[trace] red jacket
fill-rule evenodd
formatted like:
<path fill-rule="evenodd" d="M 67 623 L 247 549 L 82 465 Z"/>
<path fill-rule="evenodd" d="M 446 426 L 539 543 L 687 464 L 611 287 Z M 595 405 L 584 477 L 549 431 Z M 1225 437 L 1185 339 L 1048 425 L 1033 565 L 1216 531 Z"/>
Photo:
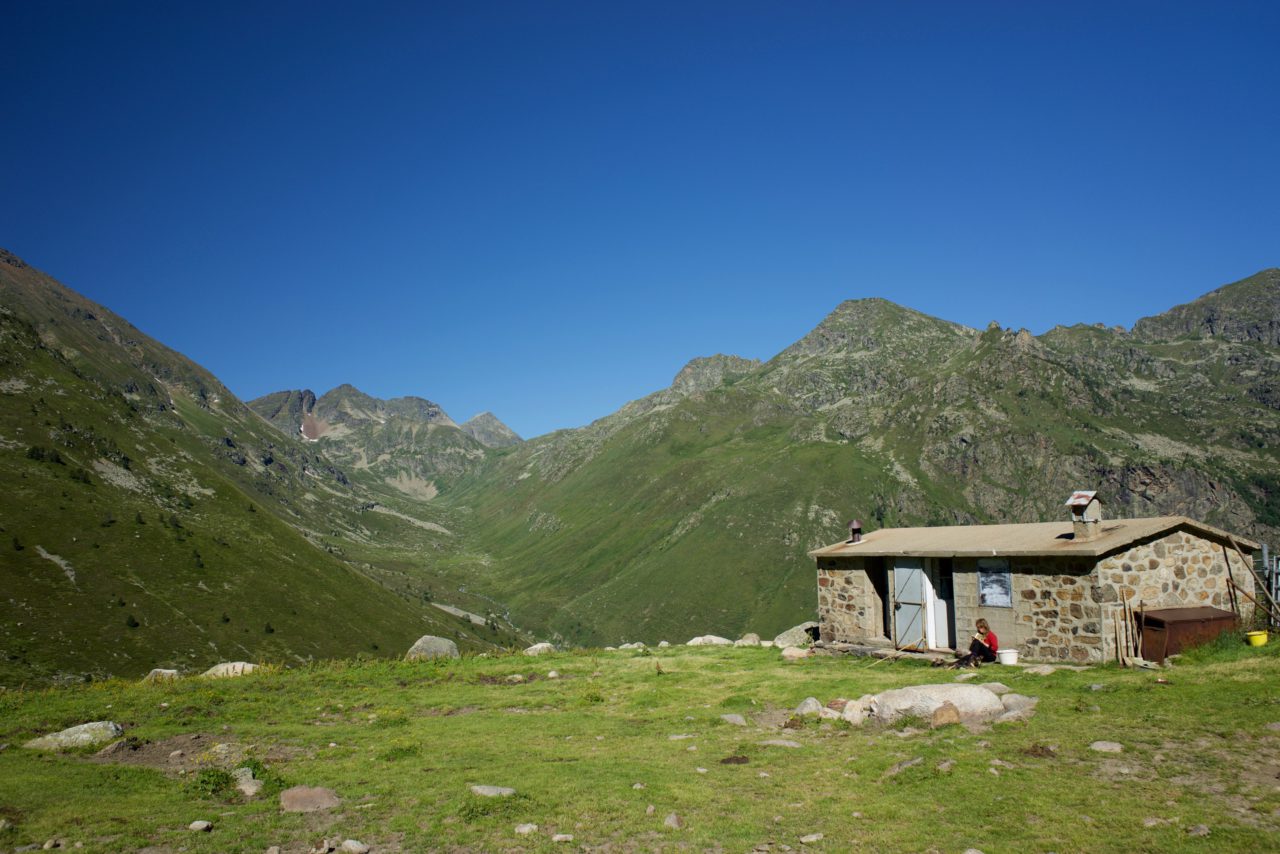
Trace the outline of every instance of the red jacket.
<path fill-rule="evenodd" d="M 993 653 L 998 651 L 998 639 L 996 634 L 992 631 L 988 631 L 986 635 L 985 642 Z"/>

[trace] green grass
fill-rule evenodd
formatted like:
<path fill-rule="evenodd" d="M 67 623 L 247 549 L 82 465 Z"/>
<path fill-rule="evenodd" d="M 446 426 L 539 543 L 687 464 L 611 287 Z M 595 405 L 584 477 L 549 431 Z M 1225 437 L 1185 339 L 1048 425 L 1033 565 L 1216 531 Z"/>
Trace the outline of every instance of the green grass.
<path fill-rule="evenodd" d="M 813 722 L 788 730 L 761 724 L 771 713 L 778 722 L 807 695 L 827 700 L 951 678 L 952 674 L 906 663 L 823 657 L 783 666 L 774 650 L 676 647 L 647 654 L 579 651 L 538 658 L 503 656 L 417 664 L 381 661 L 337 662 L 214 682 L 194 680 L 159 686 L 113 681 L 72 688 L 0 692 L 0 767 L 0 814 L 14 825 L 0 834 L 0 849 L 60 837 L 94 851 L 132 850 L 150 845 L 196 852 L 259 852 L 271 845 L 303 850 L 321 836 L 349 837 L 398 850 L 553 850 L 552 834 L 573 833 L 575 844 L 616 849 L 748 850 L 765 841 L 797 847 L 805 834 L 825 834 L 817 850 L 902 851 L 981 849 L 986 852 L 1165 850 L 1251 851 L 1270 846 L 1280 825 L 1274 774 L 1280 739 L 1267 725 L 1280 719 L 1278 646 L 1253 649 L 1234 643 L 1188 656 L 1175 668 L 1153 672 L 1106 668 L 1033 677 L 1015 668 L 988 667 L 979 674 L 1041 699 L 1034 718 L 976 733 L 955 726 L 918 732 Z M 124 722 L 129 737 L 144 743 L 201 731 L 208 741 L 245 745 L 258 773 L 274 781 L 270 796 L 246 802 L 215 772 L 178 777 L 159 769 L 89 763 L 84 755 L 39 754 L 16 746 L 32 736 L 102 717 Z M 343 800 L 335 811 L 309 815 L 281 814 L 274 791 L 297 783 L 332 787 Z M 496 800 L 474 797 L 469 784 L 512 786 L 516 797 Z M 1096 739 L 1120 741 L 1125 753 L 1110 756 L 1088 749 Z M 196 818 L 213 821 L 213 833 L 197 834 L 184 829 Z M 674 811 L 686 822 L 683 830 L 664 829 L 663 818 Z M 760 744 L 780 736 L 803 744 L 799 750 Z M 719 720 L 728 711 L 753 721 L 746 729 Z M 516 836 L 513 827 L 528 821 L 540 826 L 530 837 Z M 1185 830 L 1200 823 L 1211 829 L 1208 839 L 1191 838 Z M 923 761 L 891 776 L 893 766 L 918 757 Z"/>

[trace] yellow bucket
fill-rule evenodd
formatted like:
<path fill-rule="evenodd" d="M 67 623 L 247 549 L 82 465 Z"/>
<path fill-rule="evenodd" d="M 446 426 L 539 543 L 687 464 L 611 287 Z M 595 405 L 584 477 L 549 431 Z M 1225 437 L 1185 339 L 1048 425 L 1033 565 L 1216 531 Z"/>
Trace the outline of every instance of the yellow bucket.
<path fill-rule="evenodd" d="M 1246 637 L 1247 641 L 1250 646 L 1259 647 L 1265 645 L 1268 641 L 1268 632 L 1264 630 L 1246 631 Z"/>

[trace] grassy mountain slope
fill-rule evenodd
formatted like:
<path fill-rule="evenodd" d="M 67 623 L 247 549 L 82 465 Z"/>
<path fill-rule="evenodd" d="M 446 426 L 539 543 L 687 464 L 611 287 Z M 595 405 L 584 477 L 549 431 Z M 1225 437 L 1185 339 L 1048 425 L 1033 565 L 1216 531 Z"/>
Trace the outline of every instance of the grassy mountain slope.
<path fill-rule="evenodd" d="M 417 589 L 397 595 L 372 579 L 380 575 L 375 565 L 342 560 L 344 553 L 390 539 L 407 543 L 443 537 L 394 515 L 369 511 L 370 501 L 332 463 L 296 439 L 278 435 L 205 370 L 143 335 L 119 317 L 68 290 L 7 252 L 0 255 L 0 472 L 7 487 L 0 501 L 0 682 L 90 674 L 137 675 L 154 666 L 200 667 L 231 658 L 294 660 L 311 657 L 400 654 L 421 633 L 464 634 L 482 644 L 487 638 L 423 603 Z"/>
<path fill-rule="evenodd" d="M 805 338 L 755 370 L 687 389 L 675 384 L 583 429 L 552 434 L 487 460 L 446 502 L 469 511 L 473 567 L 486 590 L 502 592 L 518 622 L 547 625 L 578 641 L 679 640 L 700 633 L 772 632 L 809 616 L 814 608 L 809 548 L 839 538 L 845 520 L 859 516 L 870 526 L 1028 521 L 1062 518 L 1061 502 L 1075 488 L 1099 488 L 1115 517 L 1185 513 L 1263 541 L 1276 542 L 1280 527 L 1280 485 L 1275 476 L 1280 422 L 1273 392 L 1280 375 L 1280 351 L 1256 334 L 1187 338 L 1179 321 L 1145 320 L 1141 334 L 1093 327 L 1058 328 L 1040 337 L 995 327 L 979 332 L 919 314 L 881 299 L 845 302 Z M 1280 284 L 1273 270 L 1218 291 L 1218 327 L 1254 329 Z"/>

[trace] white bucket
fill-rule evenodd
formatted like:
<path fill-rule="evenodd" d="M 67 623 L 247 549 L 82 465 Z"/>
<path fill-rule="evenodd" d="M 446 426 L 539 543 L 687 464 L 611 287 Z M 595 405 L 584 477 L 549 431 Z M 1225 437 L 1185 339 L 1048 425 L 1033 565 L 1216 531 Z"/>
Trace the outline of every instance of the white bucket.
<path fill-rule="evenodd" d="M 1015 649 L 1001 649 L 996 652 L 998 663 L 1005 665 L 1016 665 L 1018 658 L 1018 651 Z"/>

